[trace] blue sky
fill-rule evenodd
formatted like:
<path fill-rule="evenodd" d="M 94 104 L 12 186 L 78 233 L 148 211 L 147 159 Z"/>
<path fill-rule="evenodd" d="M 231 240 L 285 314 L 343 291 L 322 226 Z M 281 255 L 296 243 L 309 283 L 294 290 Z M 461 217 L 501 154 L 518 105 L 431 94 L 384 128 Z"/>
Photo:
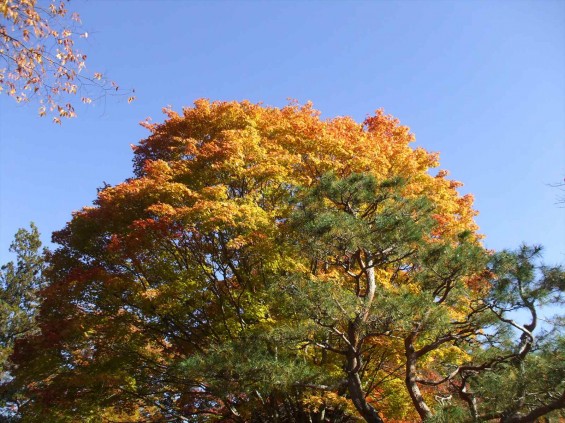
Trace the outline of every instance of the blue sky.
<path fill-rule="evenodd" d="M 413 129 L 419 146 L 441 153 L 441 166 L 466 185 L 460 191 L 474 193 L 479 214 L 477 220 L 489 249 L 514 248 L 523 242 L 544 244 L 547 262 L 565 262 L 565 209 L 554 204 L 560 192 L 547 186 L 565 178 L 565 2 L 561 1 L 257 1 L 71 1 L 69 9 L 78 11 L 90 36 L 84 43 L 89 69 L 104 72 L 122 85 L 135 88 L 138 100 L 129 106 L 124 98 L 108 98 L 88 107 L 78 107 L 79 117 L 58 126 L 37 117 L 36 106 L 19 106 L 5 96 L 0 96 L 0 261 L 5 261 L 9 243 L 17 229 L 35 221 L 48 244 L 51 232 L 63 227 L 73 211 L 91 203 L 103 181 L 114 185 L 131 175 L 131 148 L 148 133 L 137 124 L 150 115 L 154 121 L 162 121 L 161 107 L 169 105 L 178 110 L 199 98 L 262 101 L 268 105 L 283 106 L 290 97 L 302 102 L 312 100 L 323 116 L 350 115 L 359 121 L 381 107 Z"/>

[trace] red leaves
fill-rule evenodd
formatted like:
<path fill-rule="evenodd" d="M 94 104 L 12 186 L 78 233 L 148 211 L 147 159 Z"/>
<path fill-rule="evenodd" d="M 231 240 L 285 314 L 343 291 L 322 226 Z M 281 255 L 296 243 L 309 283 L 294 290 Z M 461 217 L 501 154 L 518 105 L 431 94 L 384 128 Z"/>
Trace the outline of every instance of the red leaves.
<path fill-rule="evenodd" d="M 179 114 L 165 107 L 166 121 L 160 124 L 142 123 L 152 134 L 133 148 L 135 159 L 135 176 L 115 186 L 104 186 L 93 205 L 75 213 L 71 222 L 52 239 L 61 246 L 51 257 L 51 285 L 44 292 L 43 333 L 18 361 L 36 354 L 32 368 L 41 367 L 49 344 L 62 346 L 57 352 L 74 360 L 76 368 L 46 361 L 52 374 L 63 373 L 70 379 L 59 385 L 46 382 L 45 395 L 59 394 L 82 377 L 100 392 L 76 399 L 72 405 L 109 403 L 136 406 L 142 401 L 143 411 L 166 391 L 176 412 L 184 415 L 227 412 L 222 400 L 239 396 L 239 384 L 256 383 L 226 372 L 221 358 L 208 369 L 198 364 L 186 369 L 198 351 L 200 361 L 220 350 L 241 335 L 254 338 L 260 333 L 281 328 L 289 319 L 277 295 L 293 280 L 308 280 L 310 276 L 339 294 L 348 289 L 350 274 L 317 256 L 319 273 L 310 275 L 312 253 L 297 240 L 289 223 L 300 206 L 301 193 L 319 182 L 324 173 L 331 172 L 343 178 L 359 172 L 383 182 L 395 178 L 407 181 L 375 203 L 372 214 L 425 195 L 433 206 L 437 229 L 426 242 L 458 242 L 457 234 L 474 231 L 472 197 L 461 197 L 443 170 L 434 178 L 428 170 L 437 164 L 437 155 L 408 146 L 413 139 L 407 127 L 381 111 L 361 124 L 346 116 L 322 121 L 310 103 L 302 107 L 294 103 L 281 109 L 245 102 L 212 102 L 202 99 Z M 381 289 L 419 291 L 418 281 L 412 280 L 410 272 L 388 266 L 376 270 Z M 403 359 L 403 351 L 386 332 L 364 343 L 376 350 L 386 350 L 395 369 Z M 254 406 L 262 407 L 255 395 L 247 395 L 236 405 L 245 420 Z M 398 391 L 403 381 L 396 378 L 378 398 L 384 405 L 390 392 Z M 122 391 L 115 392 L 112 380 L 105 381 L 105 375 L 120 374 Z M 488 274 L 467 279 L 468 286 L 479 289 Z M 335 356 L 332 366 L 321 370 L 335 373 L 344 367 Z M 405 405 L 390 403 L 389 408 L 398 407 L 398 417 L 406 419 Z M 214 379 L 215 365 L 218 369 L 214 396 L 206 391 Z M 57 325 L 68 323 L 69 330 L 56 330 Z M 350 400 L 333 393 L 346 406 Z M 353 315 L 344 310 L 337 320 Z M 312 353 L 304 351 L 304 360 L 310 360 Z M 153 415 L 157 421 L 162 415 L 155 409 Z M 346 259 L 351 253 L 340 251 Z"/>

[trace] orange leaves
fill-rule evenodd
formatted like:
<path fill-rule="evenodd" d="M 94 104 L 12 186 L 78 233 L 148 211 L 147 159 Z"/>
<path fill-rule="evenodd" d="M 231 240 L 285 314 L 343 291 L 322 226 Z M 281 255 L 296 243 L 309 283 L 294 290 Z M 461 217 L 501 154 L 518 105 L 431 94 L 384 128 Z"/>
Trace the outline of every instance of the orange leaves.
<path fill-rule="evenodd" d="M 168 217 L 172 218 L 177 214 L 177 210 L 169 204 L 163 203 L 158 203 L 150 206 L 146 210 L 150 213 L 161 218 L 164 217 Z"/>
<path fill-rule="evenodd" d="M 68 17 L 65 2 L 50 1 L 48 8 L 43 7 L 32 0 L 2 0 L 0 10 L 6 24 L 0 23 L 0 55 L 6 66 L 0 76 L 0 91 L 3 89 L 18 102 L 28 102 L 33 98 L 39 98 L 39 115 L 44 116 L 48 113 L 54 114 L 53 122 L 60 124 L 62 118 L 71 118 L 76 116 L 72 107 L 63 100 L 82 91 L 82 101 L 89 104 L 94 95 L 98 97 L 118 87 L 102 75 L 96 72 L 90 75 L 84 74 L 86 55 L 75 48 L 75 37 L 86 38 L 88 33 L 79 34 L 80 17 L 75 13 Z M 128 102 L 134 101 L 135 97 L 130 96 Z"/>
<path fill-rule="evenodd" d="M 169 118 L 165 123 L 149 127 L 155 134 L 142 142 L 136 152 L 136 163 L 140 164 L 147 159 L 181 159 L 187 154 L 194 155 L 194 151 L 183 151 L 193 141 L 198 148 L 198 154 L 207 164 L 219 160 L 226 165 L 242 167 L 241 162 L 249 169 L 256 163 L 273 166 L 279 170 L 295 170 L 295 177 L 311 179 L 331 169 L 342 168 L 352 171 L 365 171 L 369 168 L 381 168 L 379 161 L 383 155 L 377 153 L 388 148 L 388 140 L 372 136 L 363 131 L 363 127 L 349 118 L 339 118 L 323 122 L 309 104 L 301 108 L 296 105 L 291 105 L 281 109 L 265 107 L 247 102 L 210 102 L 206 100 L 197 100 L 194 108 L 184 108 L 182 120 L 168 108 L 165 112 Z M 413 139 L 405 130 L 400 130 L 397 139 L 404 137 L 404 146 Z M 381 120 L 387 121 L 388 117 L 381 116 Z M 385 153 L 385 159 L 390 157 Z"/>
<path fill-rule="evenodd" d="M 472 291 L 486 294 L 491 287 L 492 280 L 496 279 L 495 278 L 495 274 L 489 270 L 487 268 L 481 272 L 477 274 L 471 276 L 466 279 L 465 283 Z"/>
<path fill-rule="evenodd" d="M 146 290 L 140 295 L 144 298 L 149 299 L 154 299 L 159 296 L 159 291 L 156 289 L 151 288 Z"/>
<path fill-rule="evenodd" d="M 144 171 L 150 178 L 163 182 L 171 179 L 171 169 L 169 165 L 165 161 L 161 160 L 151 161 L 149 160 L 145 162 Z"/>
<path fill-rule="evenodd" d="M 226 391 L 231 384 L 245 386 L 250 381 L 234 379 L 221 361 L 227 345 L 241 337 L 261 342 L 280 329 L 280 349 L 274 354 L 296 354 L 309 361 L 309 354 L 295 351 L 319 329 L 280 298 L 306 286 L 320 291 L 295 298 L 301 302 L 327 294 L 330 302 L 303 306 L 342 309 L 336 319 L 336 331 L 362 307 L 364 286 L 355 294 L 351 275 L 356 276 L 366 258 L 354 263 L 348 237 L 350 232 L 383 256 L 400 247 L 402 266 L 378 264 L 373 273 L 377 294 L 397 295 L 406 301 L 423 293 L 425 283 L 435 283 L 434 275 L 418 280 L 413 273 L 420 271 L 409 250 L 420 246 L 420 238 L 404 236 L 397 227 L 428 216 L 409 205 L 426 196 L 437 227 L 432 234 L 425 225 L 426 246 L 457 245 L 461 232 L 468 231 L 475 243 L 472 197 L 457 194 L 458 183 L 448 180 L 445 170 L 432 177 L 429 171 L 438 164 L 437 154 L 409 147 L 415 137 L 394 118 L 380 111 L 360 124 L 345 116 L 323 121 L 311 103 L 277 108 L 247 102 L 211 102 L 202 98 L 180 113 L 165 107 L 166 121 L 158 124 L 144 122 L 151 134 L 133 148 L 135 176 L 118 185 L 101 188 L 93 206 L 83 208 L 53 240 L 61 245 L 51 258 L 53 283 L 45 292 L 45 328 L 70 319 L 77 320 L 72 334 L 64 333 L 55 342 L 72 344 L 73 349 L 91 360 L 86 367 L 104 372 L 109 364 L 129 371 L 123 385 L 144 391 L 170 392 L 171 398 L 181 398 L 187 387 L 199 386 L 184 408 L 178 410 L 180 414 L 209 396 L 217 405 L 224 398 L 240 394 L 234 390 L 217 396 L 205 391 L 210 385 Z M 372 181 L 365 196 L 344 190 L 341 198 L 326 196 L 323 210 L 353 205 L 355 217 L 367 213 L 366 218 L 335 220 L 346 247 L 336 252 L 344 266 L 329 263 L 326 250 L 315 256 L 302 244 L 291 222 L 297 211 L 306 205 L 304 193 L 321 182 L 323 175 L 331 172 L 337 180 L 360 174 Z M 368 398 L 398 420 L 414 421 L 399 370 L 405 360 L 403 340 L 378 332 L 366 339 L 364 346 L 383 355 L 383 364 L 369 363 L 366 370 L 382 382 Z M 305 400 L 307 406 L 317 410 L 322 403 L 352 408 L 350 400 L 334 392 Z M 328 362 L 313 363 L 327 376 L 340 374 L 343 368 L 338 352 L 346 345 L 336 345 L 336 355 L 328 353 Z M 132 397 L 103 386 L 99 388 L 111 402 L 132 401 Z M 261 407 L 254 394 L 246 396 L 239 411 L 247 419 L 246 408 Z M 287 321 L 308 331 L 287 342 Z M 207 360 L 217 354 L 218 362 L 195 366 L 188 374 L 183 366 L 192 360 Z M 480 289 L 488 275 L 480 275 L 463 280 L 471 289 Z M 325 340 L 341 342 L 334 331 Z M 356 280 L 371 277 L 365 269 Z M 87 353 L 89 345 L 96 347 L 91 358 Z M 52 371 L 72 372 L 63 366 Z M 388 320 L 376 314 L 375 322 Z M 366 232 L 361 225 L 374 225 Z M 45 343 L 52 336 L 45 330 Z M 390 234 L 375 234 L 390 228 Z M 266 361 L 270 353 L 260 354 Z"/>
<path fill-rule="evenodd" d="M 207 199 L 214 189 L 213 201 L 223 201 L 245 196 L 254 199 L 264 209 L 286 208 L 284 201 L 296 186 L 309 186 L 327 172 L 334 172 L 342 177 L 354 172 L 367 172 L 382 180 L 398 176 L 407 181 L 402 193 L 408 197 L 428 196 L 435 205 L 438 225 L 434 236 L 454 238 L 464 230 L 476 231 L 471 195 L 462 197 L 456 191 L 460 183 L 446 179 L 447 172 L 442 170 L 434 178 L 427 172 L 438 165 L 438 154 L 429 152 L 421 148 L 413 149 L 408 145 L 415 139 L 408 128 L 401 125 L 398 120 L 380 110 L 360 124 L 348 117 L 341 117 L 322 121 L 311 103 L 303 106 L 293 103 L 281 109 L 246 102 L 211 102 L 205 99 L 195 100 L 193 108 L 184 108 L 181 116 L 169 107 L 164 109 L 168 119 L 162 124 L 143 124 L 153 133 L 134 148 L 136 173 L 156 181 L 182 181 L 191 190 L 198 191 Z M 224 225 L 234 223 L 225 215 L 233 211 L 228 207 L 223 210 L 212 204 L 206 206 L 214 224 Z"/>

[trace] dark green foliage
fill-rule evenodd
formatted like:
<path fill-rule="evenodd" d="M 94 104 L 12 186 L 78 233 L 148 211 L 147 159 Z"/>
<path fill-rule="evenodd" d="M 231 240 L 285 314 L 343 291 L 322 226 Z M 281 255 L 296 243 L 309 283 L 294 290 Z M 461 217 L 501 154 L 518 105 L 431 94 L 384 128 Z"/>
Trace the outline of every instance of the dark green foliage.
<path fill-rule="evenodd" d="M 14 405 L 8 409 L 0 409 L 0 418 L 7 419 L 14 414 L 10 410 L 18 409 L 13 401 L 15 393 L 5 387 L 5 383 L 11 379 L 9 358 L 13 350 L 14 344 L 17 339 L 30 334 L 37 329 L 35 318 L 38 311 L 39 303 L 38 293 L 44 284 L 42 273 L 45 267 L 44 256 L 40 250 L 41 246 L 40 236 L 37 227 L 31 222 L 30 230 L 20 229 L 16 234 L 9 251 L 17 256 L 15 263 L 11 261 L 2 266 L 0 272 L 0 406 Z"/>
<path fill-rule="evenodd" d="M 537 246 L 522 246 L 518 251 L 503 251 L 494 255 L 490 266 L 496 277 L 489 295 L 485 300 L 490 310 L 499 321 L 486 331 L 484 347 L 475 353 L 475 360 L 490 364 L 479 371 L 467 373 L 472 394 L 477 400 L 477 419 L 495 418 L 504 423 L 533 422 L 536 418 L 547 414 L 564 416 L 565 400 L 565 341 L 562 322 L 563 316 L 556 316 L 552 319 L 545 319 L 540 323 L 541 307 L 548 304 L 563 306 L 563 288 L 565 280 L 565 272 L 561 266 L 547 266 L 539 263 L 542 249 Z M 547 307 L 542 314 L 549 314 L 552 309 Z"/>
<path fill-rule="evenodd" d="M 335 256 L 338 262 L 342 256 L 352 255 L 361 250 L 371 253 L 375 259 L 383 262 L 390 261 L 393 256 L 399 259 L 411 254 L 415 242 L 421 241 L 423 235 L 433 227 L 435 222 L 431 217 L 432 204 L 425 197 L 409 199 L 402 196 L 401 191 L 405 182 L 399 178 L 378 182 L 374 176 L 367 174 L 353 174 L 340 180 L 333 172 L 323 175 L 318 185 L 307 191 L 301 198 L 300 208 L 293 217 L 294 224 L 304 236 L 303 242 L 308 245 L 314 257 L 325 258 L 329 255 Z"/>
<path fill-rule="evenodd" d="M 27 333 L 34 328 L 34 318 L 37 311 L 38 303 L 37 294 L 43 283 L 42 274 L 44 267 L 44 260 L 40 251 L 41 243 L 36 226 L 32 223 L 29 230 L 21 229 L 16 233 L 15 238 L 10 247 L 10 251 L 16 255 L 16 262 L 9 262 L 2 266 L 0 273 L 0 362 L 2 373 L 6 370 L 6 360 L 12 348 L 15 339 Z"/>

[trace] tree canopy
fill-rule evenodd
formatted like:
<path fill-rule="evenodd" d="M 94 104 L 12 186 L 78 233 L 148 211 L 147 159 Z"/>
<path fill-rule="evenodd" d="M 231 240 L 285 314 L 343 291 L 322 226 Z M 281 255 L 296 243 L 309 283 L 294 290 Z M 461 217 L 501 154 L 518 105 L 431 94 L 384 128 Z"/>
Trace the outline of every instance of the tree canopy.
<path fill-rule="evenodd" d="M 248 102 L 212 102 L 200 100 L 180 114 L 166 108 L 164 124 L 144 124 L 152 133 L 134 148 L 134 175 L 119 185 L 101 188 L 93 205 L 77 211 L 65 228 L 52 236 L 59 247 L 48 255 L 47 287 L 42 290 L 37 331 L 16 341 L 11 389 L 19 399 L 18 417 L 25 421 L 105 421 L 348 422 L 478 421 L 527 422 L 544 415 L 559 414 L 565 405 L 563 342 L 559 320 L 541 337 L 535 336 L 540 303 L 560 303 L 565 280 L 562 268 L 539 265 L 537 246 L 493 254 L 482 246 L 474 218 L 473 197 L 457 193 L 460 183 L 448 179 L 446 170 L 433 171 L 438 165 L 438 155 L 410 145 L 415 136 L 396 119 L 379 110 L 360 124 L 347 116 L 323 120 L 311 104 L 274 108 Z M 532 318 L 524 323 L 514 313 L 522 308 Z"/>

